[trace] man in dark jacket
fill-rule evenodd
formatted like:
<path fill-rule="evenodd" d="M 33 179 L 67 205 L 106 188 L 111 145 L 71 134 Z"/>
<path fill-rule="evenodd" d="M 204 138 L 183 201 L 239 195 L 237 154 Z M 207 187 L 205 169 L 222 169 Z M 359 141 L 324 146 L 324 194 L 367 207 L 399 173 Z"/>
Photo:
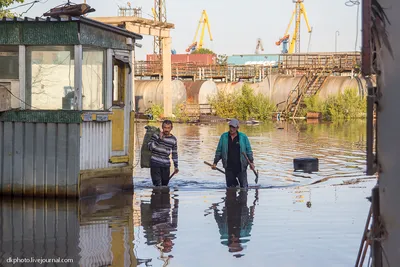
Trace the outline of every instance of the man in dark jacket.
<path fill-rule="evenodd" d="M 159 135 L 155 133 L 151 138 L 148 147 L 152 153 L 150 165 L 150 169 L 152 181 L 154 186 L 167 186 L 169 182 L 170 172 L 170 168 L 171 164 L 169 156 L 172 154 L 172 158 L 175 168 L 174 173 L 176 174 L 179 172 L 178 165 L 177 138 L 170 133 L 173 127 L 173 123 L 169 120 L 165 120 L 162 124 L 162 131 Z"/>
<path fill-rule="evenodd" d="M 253 171 L 255 168 L 253 161 L 253 155 L 250 143 L 247 136 L 243 133 L 238 131 L 239 127 L 239 121 L 236 119 L 232 119 L 229 124 L 230 130 L 221 135 L 216 151 L 212 169 L 216 169 L 216 166 L 221 159 L 225 169 L 226 183 L 227 187 L 235 187 L 238 185 L 243 188 L 248 188 L 247 173 L 248 162 L 243 152 L 246 154 L 250 162 L 250 167 Z"/>

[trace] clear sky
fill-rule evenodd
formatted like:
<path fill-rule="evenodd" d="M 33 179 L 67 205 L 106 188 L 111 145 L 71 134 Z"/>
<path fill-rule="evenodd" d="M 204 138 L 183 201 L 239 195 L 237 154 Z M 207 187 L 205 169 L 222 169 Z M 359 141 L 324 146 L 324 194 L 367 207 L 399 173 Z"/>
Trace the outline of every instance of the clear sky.
<path fill-rule="evenodd" d="M 218 54 L 254 54 L 257 38 L 261 38 L 264 46 L 264 53 L 279 54 L 281 48 L 276 46 L 275 42 L 284 34 L 295 6 L 292 0 L 166 0 L 168 21 L 175 24 L 175 28 L 172 32 L 172 48 L 179 53 L 185 53 L 185 49 L 192 43 L 203 8 L 208 12 L 214 42 L 211 42 L 206 34 L 204 47 L 209 48 Z M 335 35 L 338 30 L 337 43 L 338 51 L 354 51 L 356 39 L 357 25 L 357 6 L 349 7 L 345 5 L 348 0 L 305 0 L 304 3 L 313 32 L 311 38 L 310 52 L 335 52 Z M 97 10 L 88 16 L 118 16 L 118 6 L 126 7 L 128 1 L 118 0 L 87 0 L 88 4 Z M 66 2 L 66 0 L 41 0 L 41 3 L 35 4 L 24 16 L 34 17 L 40 16 L 51 8 Z M 139 60 L 145 59 L 145 55 L 153 51 L 153 38 L 145 35 L 142 41 L 143 47 L 137 50 L 136 55 Z M 142 7 L 143 17 L 150 18 L 154 0 L 131 0 L 131 7 Z M 301 52 L 307 52 L 309 37 L 305 23 L 302 19 L 301 42 Z M 13 10 L 20 14 L 28 9 L 30 5 Z M 359 30 L 357 50 L 360 50 L 361 42 L 361 36 Z M 294 29 L 294 22 L 290 32 L 291 36 Z M 361 29 L 361 23 L 359 18 L 359 29 Z M 27 4 L 33 0 L 26 0 Z"/>

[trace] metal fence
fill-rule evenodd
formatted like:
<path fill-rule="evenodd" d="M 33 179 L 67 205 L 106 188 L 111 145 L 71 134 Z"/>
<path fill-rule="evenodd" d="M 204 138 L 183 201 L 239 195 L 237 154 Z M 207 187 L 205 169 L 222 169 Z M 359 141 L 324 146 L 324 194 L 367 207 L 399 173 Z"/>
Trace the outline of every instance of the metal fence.
<path fill-rule="evenodd" d="M 171 63 L 172 77 L 181 78 L 189 78 L 195 80 L 218 79 L 227 81 L 250 80 L 262 80 L 268 75 L 282 72 L 285 70 L 293 70 L 306 71 L 322 69 L 339 71 L 344 72 L 350 72 L 359 67 L 361 63 L 361 54 L 357 52 L 351 53 L 329 53 L 307 54 L 280 54 L 277 66 L 259 65 L 208 65 L 192 63 Z M 148 77 L 162 77 L 163 73 L 162 61 L 135 61 L 135 76 Z"/>
<path fill-rule="evenodd" d="M 334 69 L 344 71 L 350 71 L 360 66 L 361 60 L 361 53 L 331 53 L 329 54 L 285 54 L 279 56 L 279 69 L 306 69 L 310 70 L 317 69 Z"/>

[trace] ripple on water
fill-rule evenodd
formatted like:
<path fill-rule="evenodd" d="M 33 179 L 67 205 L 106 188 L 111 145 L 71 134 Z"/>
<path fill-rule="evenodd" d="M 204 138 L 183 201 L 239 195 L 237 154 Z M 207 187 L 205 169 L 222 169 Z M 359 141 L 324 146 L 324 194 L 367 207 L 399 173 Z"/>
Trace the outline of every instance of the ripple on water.
<path fill-rule="evenodd" d="M 15 257 L 72 258 L 75 262 L 68 266 L 168 266 L 172 267 L 189 266 L 193 267 L 216 266 L 220 267 L 237 266 L 300 266 L 350 266 L 354 264 L 370 204 L 367 200 L 376 181 L 365 175 L 365 123 L 354 122 L 341 125 L 325 124 L 321 125 L 283 124 L 284 130 L 277 130 L 278 124 L 268 124 L 241 128 L 249 137 L 255 153 L 255 163 L 260 172 L 259 185 L 255 185 L 253 172 L 248 172 L 250 190 L 226 190 L 224 175 L 212 170 L 202 162 L 212 162 L 219 136 L 226 129 L 226 125 L 175 125 L 174 132 L 179 142 L 180 173 L 173 178 L 169 187 L 153 188 L 151 182 L 148 169 L 135 168 L 135 194 L 118 192 L 80 200 L 28 199 L 0 199 L 0 259 Z M 293 172 L 293 157 L 318 156 L 320 163 L 320 171 L 315 173 Z M 138 124 L 138 142 L 143 138 L 143 125 Z M 140 143 L 137 152 L 139 157 Z"/>

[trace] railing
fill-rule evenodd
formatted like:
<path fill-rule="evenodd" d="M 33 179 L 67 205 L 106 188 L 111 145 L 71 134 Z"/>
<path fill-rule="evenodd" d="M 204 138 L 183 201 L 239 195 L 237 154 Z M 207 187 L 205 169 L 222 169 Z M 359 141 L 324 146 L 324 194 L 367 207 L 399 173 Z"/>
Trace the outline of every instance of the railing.
<path fill-rule="evenodd" d="M 191 63 L 173 63 L 171 66 L 171 73 L 172 77 L 188 77 L 196 80 L 213 79 L 223 79 L 232 81 L 245 80 L 256 80 L 260 81 L 270 74 L 278 73 L 278 69 L 267 66 L 257 65 L 203 65 Z M 135 61 L 135 76 L 163 76 L 162 67 L 162 61 Z"/>
<path fill-rule="evenodd" d="M 244 80 L 261 81 L 270 74 L 281 73 L 287 70 L 297 70 L 298 72 L 319 71 L 323 70 L 328 71 L 333 70 L 343 72 L 349 72 L 359 67 L 361 63 L 361 57 L 360 53 L 328 53 L 324 54 L 287 54 L 279 55 L 278 67 L 259 65 L 208 65 L 192 63 L 171 63 L 171 75 L 174 77 L 190 78 L 194 80 L 217 79 L 222 79 L 232 81 Z M 135 61 L 135 76 L 149 76 L 151 77 L 163 75 L 162 61 Z"/>
<path fill-rule="evenodd" d="M 201 115 L 207 114 L 208 115 L 213 114 L 214 112 L 210 104 L 193 104 L 187 103 L 183 105 L 183 109 L 184 113 L 185 114 L 189 117 L 198 117 Z"/>
<path fill-rule="evenodd" d="M 292 111 L 293 106 L 296 105 L 299 98 L 305 87 L 306 88 L 308 85 L 309 81 L 311 78 L 311 76 L 309 75 L 304 75 L 300 80 L 296 87 L 292 90 L 289 93 L 288 98 L 286 102 L 285 113 L 288 114 Z"/>
<path fill-rule="evenodd" d="M 163 68 L 162 67 L 162 62 L 160 61 L 136 61 L 135 64 L 135 76 L 155 76 L 162 75 Z"/>
<path fill-rule="evenodd" d="M 351 70 L 355 68 L 361 64 L 361 53 L 331 53 L 329 54 L 285 54 L 279 56 L 279 68 L 282 69 L 323 69 L 321 68 L 344 70 Z"/>

